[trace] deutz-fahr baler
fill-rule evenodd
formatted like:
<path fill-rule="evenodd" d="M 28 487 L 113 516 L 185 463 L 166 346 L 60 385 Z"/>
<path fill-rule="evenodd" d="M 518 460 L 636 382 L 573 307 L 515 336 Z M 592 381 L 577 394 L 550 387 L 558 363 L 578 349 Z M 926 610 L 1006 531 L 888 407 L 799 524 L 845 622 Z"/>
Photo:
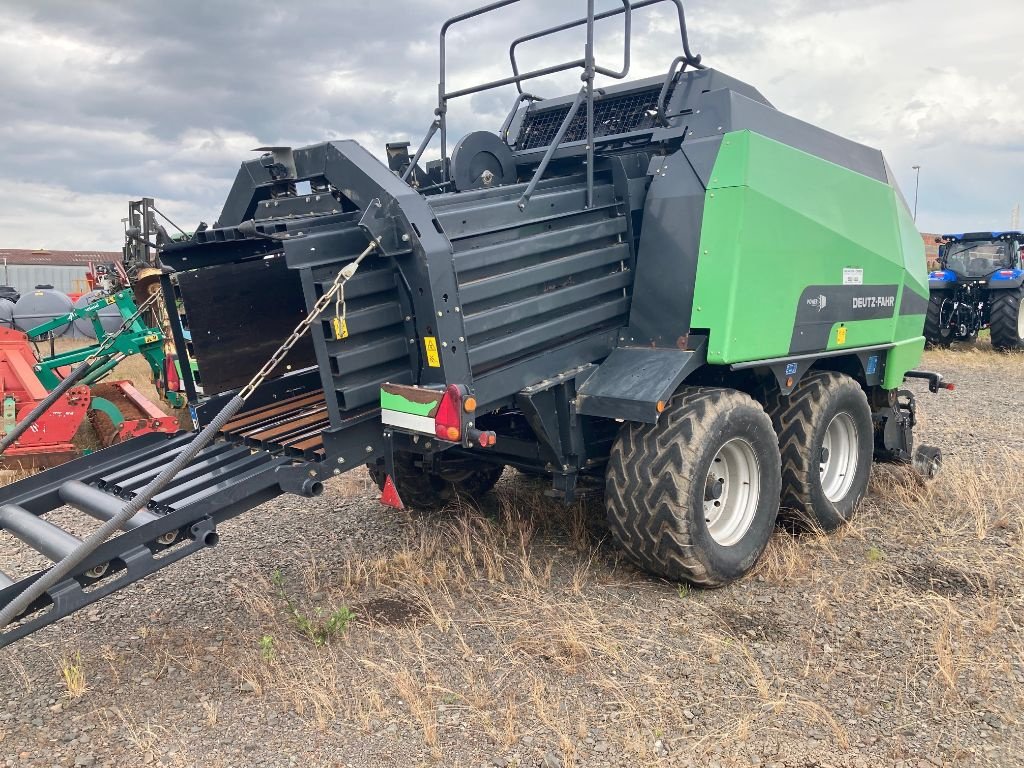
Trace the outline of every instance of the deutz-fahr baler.
<path fill-rule="evenodd" d="M 940 376 L 914 370 L 922 351 L 928 287 L 922 242 L 882 154 L 776 110 L 756 88 L 708 67 L 690 50 L 681 0 L 639 0 L 586 16 L 512 41 L 509 77 L 453 90 L 446 82 L 445 41 L 450 28 L 517 2 L 503 0 L 450 19 L 442 26 L 438 106 L 426 137 L 411 157 L 408 142 L 387 145 L 386 162 L 354 141 L 330 141 L 301 148 L 271 147 L 242 165 L 216 223 L 175 239 L 154 225 L 167 309 L 191 409 L 199 434 L 148 435 L 12 484 L 0 491 L 0 535 L 12 535 L 58 564 L 39 573 L 0 576 L 0 609 L 20 618 L 0 638 L 5 644 L 217 541 L 217 523 L 286 492 L 315 497 L 332 476 L 367 465 L 389 504 L 426 507 L 487 493 L 507 468 L 551 478 L 552 494 L 571 501 L 581 488 L 602 488 L 611 533 L 635 564 L 653 574 L 712 587 L 729 583 L 752 569 L 781 515 L 797 524 L 830 530 L 850 519 L 866 490 L 872 459 L 938 469 L 939 452 L 914 446 L 915 403 L 904 379 L 926 377 L 933 392 L 944 385 Z M 663 75 L 628 82 L 632 17 L 657 4 L 678 21 L 680 52 Z M 449 148 L 447 105 L 454 99 L 500 87 L 514 89 L 514 103 L 498 130 L 469 132 Z M 524 71 L 518 58 L 521 44 L 578 27 L 587 34 L 581 58 Z M 594 60 L 594 26 L 606 18 L 625 27 L 624 58 L 615 70 Z M 546 74 L 581 69 L 580 92 L 543 99 L 523 86 Z M 64 504 L 105 523 L 84 541 L 46 518 Z M 436 136 L 441 158 L 422 162 Z"/>

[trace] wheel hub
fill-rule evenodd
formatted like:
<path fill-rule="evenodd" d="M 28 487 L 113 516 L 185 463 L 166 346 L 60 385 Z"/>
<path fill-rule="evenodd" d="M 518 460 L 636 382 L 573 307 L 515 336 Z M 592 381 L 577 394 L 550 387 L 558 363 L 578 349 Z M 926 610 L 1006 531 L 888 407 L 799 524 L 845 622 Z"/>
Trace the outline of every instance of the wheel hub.
<path fill-rule="evenodd" d="M 705 494 L 705 501 L 713 501 L 721 499 L 724 489 L 724 479 L 720 477 L 713 477 L 710 473 L 706 483 Z"/>
<path fill-rule="evenodd" d="M 857 426 L 850 414 L 844 412 L 838 414 L 829 422 L 824 435 L 819 464 L 820 478 L 823 492 L 828 500 L 835 503 L 843 499 L 849 492 L 855 479 L 859 458 L 859 446 Z"/>
<path fill-rule="evenodd" d="M 705 484 L 703 511 L 708 530 L 715 542 L 722 546 L 731 546 L 741 540 L 753 521 L 760 496 L 760 478 L 757 458 L 750 443 L 741 438 L 734 438 L 723 445 L 711 462 Z"/>

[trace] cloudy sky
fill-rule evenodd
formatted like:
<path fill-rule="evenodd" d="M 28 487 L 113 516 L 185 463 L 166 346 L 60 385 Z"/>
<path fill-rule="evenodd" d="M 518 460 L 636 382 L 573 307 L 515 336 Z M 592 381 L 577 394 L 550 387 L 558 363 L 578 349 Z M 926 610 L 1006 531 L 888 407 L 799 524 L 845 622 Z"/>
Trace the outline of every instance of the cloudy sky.
<path fill-rule="evenodd" d="M 389 139 L 421 140 L 436 100 L 437 36 L 440 19 L 481 3 L 477 0 L 307 0 L 297 3 L 244 0 L 109 1 L 105 0 L 0 0 L 0 185 L 0 247 L 119 248 L 127 199 L 149 196 L 185 229 L 216 218 L 239 163 L 256 147 L 271 144 L 301 145 L 330 138 L 354 138 L 378 153 Z M 1008 227 L 1013 206 L 1024 201 L 1024 59 L 1021 46 L 1024 6 L 1017 0 L 688 0 L 691 47 L 710 65 L 754 84 L 781 110 L 884 150 L 911 205 L 914 197 L 914 164 L 922 165 L 918 223 L 924 232 Z M 512 35 L 572 17 L 585 9 L 584 0 L 525 0 L 482 24 L 456 27 L 450 38 L 450 79 L 454 87 L 506 75 L 505 48 Z M 638 76 L 663 72 L 678 48 L 669 15 L 649 9 L 636 13 L 633 72 Z M 461 100 L 451 107 L 452 132 L 498 127 L 513 95 L 504 90 Z M 581 41 L 568 33 L 544 45 L 523 48 L 524 63 L 538 66 L 580 54 Z M 621 53 L 621 34 L 610 20 L 600 30 L 599 60 L 611 67 Z M 537 83 L 534 92 L 552 96 L 578 87 L 572 78 Z M 598 0 L 598 8 L 612 8 L 613 0 Z"/>

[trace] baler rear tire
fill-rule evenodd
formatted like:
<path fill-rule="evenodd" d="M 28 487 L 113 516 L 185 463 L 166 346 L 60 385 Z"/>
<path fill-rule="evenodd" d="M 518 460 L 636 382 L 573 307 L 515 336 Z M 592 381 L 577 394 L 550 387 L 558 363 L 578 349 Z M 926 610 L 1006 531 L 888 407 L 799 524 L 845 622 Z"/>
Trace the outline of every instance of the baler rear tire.
<path fill-rule="evenodd" d="M 954 340 L 954 333 L 951 328 L 942 328 L 940 323 L 942 304 L 948 297 L 942 293 L 932 292 L 930 295 L 926 313 L 923 335 L 924 335 L 929 346 L 945 348 L 949 347 Z"/>
<path fill-rule="evenodd" d="M 771 537 L 778 511 L 781 479 L 779 450 L 771 422 L 762 408 L 747 395 L 730 389 L 688 387 L 675 396 L 656 424 L 626 423 L 613 445 L 606 473 L 606 511 L 610 530 L 624 552 L 638 567 L 657 575 L 710 588 L 721 587 L 744 576 L 754 567 Z M 754 459 L 748 481 L 712 488 L 712 467 L 732 447 Z M 720 516 L 731 503 L 728 495 L 735 490 L 748 523 L 736 525 L 728 537 L 716 537 L 711 530 L 722 518 L 709 518 L 706 505 L 722 501 Z M 753 497 L 742 497 L 744 484 Z"/>
<path fill-rule="evenodd" d="M 782 460 L 782 490 L 780 519 L 801 528 L 817 528 L 827 531 L 836 530 L 851 519 L 867 489 L 873 453 L 873 423 L 867 398 L 859 384 L 848 376 L 833 372 L 815 371 L 807 374 L 788 396 L 774 386 L 764 393 L 765 406 L 778 436 Z M 853 442 L 848 448 L 856 463 L 851 476 L 836 481 L 834 476 L 828 479 L 836 498 L 829 498 L 825 489 L 828 461 L 823 455 L 826 441 L 849 439 L 851 426 Z M 840 437 L 825 436 L 834 428 Z M 830 457 L 837 462 L 842 460 L 842 454 Z M 838 463 L 833 469 L 841 471 L 845 468 Z M 840 450 L 837 444 L 832 451 Z"/>
<path fill-rule="evenodd" d="M 481 497 L 492 490 L 502 475 L 505 466 L 480 463 L 479 467 L 468 470 L 460 470 L 444 475 L 429 471 L 416 464 L 416 455 L 403 451 L 395 451 L 394 458 L 395 468 L 394 485 L 406 507 L 428 511 L 440 509 L 453 502 L 459 497 L 474 499 Z M 368 464 L 367 469 L 379 489 L 383 489 L 386 479 L 382 464 Z"/>
<path fill-rule="evenodd" d="M 1024 349 L 1024 285 L 1016 289 L 1005 289 L 995 292 L 991 301 L 990 320 L 990 329 L 992 346 L 997 349 L 1004 350 Z"/>

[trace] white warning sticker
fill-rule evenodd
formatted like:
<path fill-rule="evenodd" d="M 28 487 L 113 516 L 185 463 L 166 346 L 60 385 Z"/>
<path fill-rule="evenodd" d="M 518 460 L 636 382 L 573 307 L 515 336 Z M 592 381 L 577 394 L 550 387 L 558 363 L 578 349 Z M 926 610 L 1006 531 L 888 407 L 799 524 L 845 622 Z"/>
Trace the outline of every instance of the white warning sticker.
<path fill-rule="evenodd" d="M 843 285 L 863 285 L 863 269 L 859 268 L 843 268 Z"/>

